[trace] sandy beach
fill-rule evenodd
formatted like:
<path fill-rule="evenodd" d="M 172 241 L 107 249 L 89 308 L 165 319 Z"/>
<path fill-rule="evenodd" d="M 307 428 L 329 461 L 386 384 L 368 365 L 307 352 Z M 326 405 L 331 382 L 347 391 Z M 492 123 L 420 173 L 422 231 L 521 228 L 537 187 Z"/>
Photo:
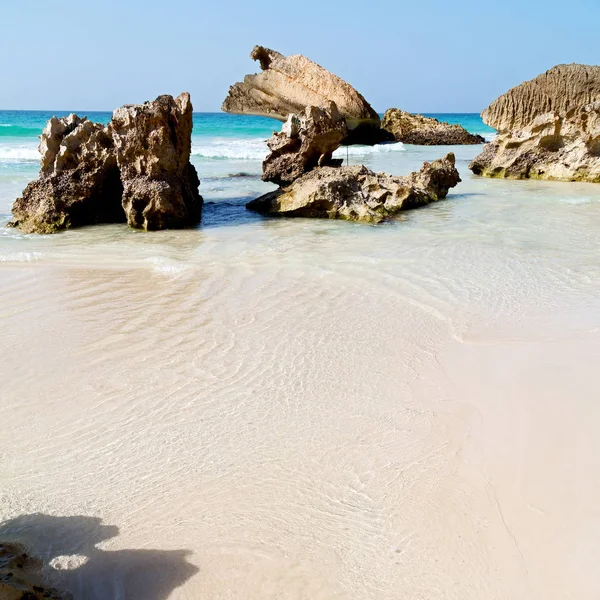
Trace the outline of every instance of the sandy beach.
<path fill-rule="evenodd" d="M 246 214 L 242 200 L 222 204 L 208 182 L 203 228 L 141 235 L 118 224 L 75 230 L 55 236 L 3 237 L 0 295 L 2 378 L 0 512 L 2 540 L 27 540 L 48 563 L 51 580 L 81 598 L 174 599 L 545 599 L 599 597 L 598 559 L 600 458 L 597 358 L 600 354 L 600 263 L 600 195 L 595 185 L 481 180 L 469 174 L 465 165 L 478 148 L 456 148 L 463 183 L 443 201 L 378 228 L 342 222 L 268 219 Z M 439 154 L 439 148 L 408 148 L 406 152 L 373 154 L 373 167 L 401 173 Z M 8 191 L 2 196 L 4 214 L 9 206 Z"/>

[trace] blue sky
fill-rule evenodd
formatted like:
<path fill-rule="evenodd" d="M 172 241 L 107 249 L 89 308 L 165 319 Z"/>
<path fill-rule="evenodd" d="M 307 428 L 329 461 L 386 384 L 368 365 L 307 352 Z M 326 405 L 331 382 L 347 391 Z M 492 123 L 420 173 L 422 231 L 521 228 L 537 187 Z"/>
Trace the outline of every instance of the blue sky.
<path fill-rule="evenodd" d="M 195 111 L 217 111 L 231 84 L 259 68 L 248 56 L 254 44 L 262 44 L 286 54 L 302 53 L 347 80 L 359 90 L 379 112 L 391 107 L 424 112 L 479 112 L 502 92 L 558 63 L 581 62 L 600 65 L 600 0 L 502 0 L 487 3 L 480 0 L 360 1 L 303 0 L 294 3 L 266 0 L 239 1 L 235 0 L 102 0 L 0 0 L 2 75 L 0 82 L 0 109 L 110 110 L 125 103 L 142 102 L 163 93 L 191 92 Z"/>

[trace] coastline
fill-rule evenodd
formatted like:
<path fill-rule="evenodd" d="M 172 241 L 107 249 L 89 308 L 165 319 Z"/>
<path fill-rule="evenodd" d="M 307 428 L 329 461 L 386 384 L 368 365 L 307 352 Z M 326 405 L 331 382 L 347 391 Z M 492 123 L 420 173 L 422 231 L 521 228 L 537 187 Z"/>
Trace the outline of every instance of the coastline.
<path fill-rule="evenodd" d="M 594 598 L 600 591 L 593 567 L 599 526 L 593 501 L 598 488 L 594 358 L 598 349 L 600 193 L 595 185 L 485 180 L 470 175 L 466 166 L 478 148 L 455 148 L 463 183 L 443 201 L 376 229 L 346 222 L 266 219 L 245 211 L 245 199 L 261 191 L 260 160 L 235 158 L 198 162 L 206 205 L 201 228 L 142 234 L 117 224 L 72 230 L 53 236 L 29 236 L 1 228 L 0 251 L 4 409 L 12 416 L 0 425 L 3 440 L 0 521 L 38 513 L 50 515 L 58 543 L 48 533 L 31 540 L 32 550 L 67 567 L 50 571 L 53 581 L 90 600 L 107 597 L 106 586 L 128 598 L 153 599 L 142 581 L 151 570 L 155 589 L 168 598 L 447 598 Z M 375 169 L 405 174 L 448 149 L 407 147 L 401 150 L 360 155 Z M 28 173 L 3 172 L 0 213 L 4 216 Z M 2 530 L 5 539 L 24 534 L 22 521 Z M 89 519 L 102 519 L 100 524 L 90 535 Z M 67 532 L 59 517 L 74 519 Z"/>

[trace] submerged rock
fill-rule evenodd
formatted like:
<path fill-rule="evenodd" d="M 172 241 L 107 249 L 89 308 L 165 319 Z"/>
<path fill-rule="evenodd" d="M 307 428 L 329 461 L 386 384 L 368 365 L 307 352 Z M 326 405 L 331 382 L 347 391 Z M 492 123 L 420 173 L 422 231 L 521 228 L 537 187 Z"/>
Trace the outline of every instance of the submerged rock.
<path fill-rule="evenodd" d="M 194 166 L 190 164 L 192 123 L 192 106 L 189 93 L 183 93 L 175 99 L 168 95 L 159 96 L 155 101 L 137 105 L 126 105 L 114 111 L 109 129 L 115 144 L 117 160 L 123 184 L 122 205 L 130 227 L 152 230 L 196 225 L 201 219 L 202 199 L 198 192 L 199 180 Z"/>
<path fill-rule="evenodd" d="M 13 218 L 11 225 L 19 228 L 26 233 L 53 233 L 62 229 L 98 223 L 125 222 L 125 216 L 121 206 L 122 189 L 113 141 L 106 127 L 73 114 L 58 120 L 55 116 L 48 122 L 42 134 L 39 147 L 41 158 L 40 178 L 28 184 L 21 197 L 16 200 L 12 208 Z"/>
<path fill-rule="evenodd" d="M 341 166 L 342 161 L 332 160 L 332 153 L 339 147 L 347 132 L 345 121 L 339 112 L 334 102 L 324 109 L 312 106 L 307 107 L 300 115 L 289 115 L 280 132 L 277 132 L 266 142 L 271 152 L 263 162 L 263 180 L 282 185 L 291 183 L 300 176 L 318 166 Z"/>
<path fill-rule="evenodd" d="M 342 117 L 346 120 L 352 143 L 376 143 L 386 138 L 380 129 L 380 117 L 360 93 L 342 79 L 302 55 L 284 56 L 278 52 L 261 46 L 255 46 L 250 55 L 251 59 L 259 61 L 262 73 L 246 75 L 243 82 L 239 82 L 230 87 L 229 93 L 222 106 L 225 112 L 271 117 L 283 121 L 291 114 L 301 113 L 308 105 L 326 109 L 331 101 L 336 103 Z"/>
<path fill-rule="evenodd" d="M 382 129 L 388 131 L 396 141 L 419 145 L 471 145 L 484 143 L 485 139 L 481 136 L 470 133 L 460 125 L 441 122 L 434 118 L 426 117 L 419 114 L 413 114 L 393 108 L 386 111 L 381 124 Z"/>
<path fill-rule="evenodd" d="M 481 154 L 476 157 L 468 167 L 476 174 L 491 177 L 502 177 L 518 179 L 530 178 L 569 181 L 584 181 L 600 183 L 600 66 L 572 64 L 556 66 L 545 73 L 510 90 L 491 104 L 481 115 L 485 123 L 497 129 L 499 134 L 495 140 L 485 146 Z"/>
<path fill-rule="evenodd" d="M 28 555 L 24 548 L 19 545 L 0 543 L 0 599 L 5 600 L 71 600 L 71 594 L 62 593 L 48 586 L 42 575 L 42 561 Z"/>
<path fill-rule="evenodd" d="M 13 220 L 9 225 L 28 233 L 53 233 L 63 229 L 100 223 L 128 222 L 131 227 L 147 229 L 175 228 L 198 224 L 201 215 L 202 199 L 198 192 L 199 181 L 195 169 L 189 162 L 191 148 L 192 110 L 189 94 L 182 94 L 175 100 L 170 96 L 161 96 L 157 100 L 140 105 L 128 105 L 114 112 L 112 121 L 106 127 L 73 114 L 61 119 L 53 117 L 46 125 L 40 141 L 41 165 L 40 178 L 30 183 L 12 206 Z"/>
<path fill-rule="evenodd" d="M 445 198 L 449 190 L 461 181 L 455 165 L 455 156 L 451 153 L 444 158 L 425 163 L 419 172 L 414 172 L 404 177 L 397 177 L 382 173 L 375 173 L 364 166 L 328 167 L 317 168 L 305 174 L 289 186 L 264 195 L 248 203 L 246 208 L 267 215 L 274 215 L 355 220 L 370 223 L 377 223 L 404 210 L 417 207 Z"/>

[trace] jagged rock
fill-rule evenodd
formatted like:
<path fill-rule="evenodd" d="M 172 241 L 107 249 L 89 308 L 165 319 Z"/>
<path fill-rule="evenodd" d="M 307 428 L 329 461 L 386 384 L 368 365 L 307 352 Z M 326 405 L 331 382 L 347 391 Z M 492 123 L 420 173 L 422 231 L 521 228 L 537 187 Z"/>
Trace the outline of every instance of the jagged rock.
<path fill-rule="evenodd" d="M 192 107 L 189 94 L 182 94 L 175 100 L 170 96 L 160 96 L 157 100 L 140 105 L 127 105 L 115 111 L 111 123 L 106 127 L 75 115 L 59 119 L 53 117 L 44 129 L 39 148 L 41 155 L 40 178 L 27 186 L 22 197 L 16 200 L 12 209 L 14 219 L 10 224 L 27 233 L 52 233 L 67 228 L 100 223 L 128 222 L 130 226 L 147 230 L 182 227 L 197 224 L 201 218 L 202 199 L 198 192 L 199 180 L 195 169 L 190 163 L 192 120 Z"/>
<path fill-rule="evenodd" d="M 318 166 L 340 166 L 342 161 L 332 160 L 332 153 L 339 147 L 347 132 L 345 120 L 341 117 L 335 103 L 330 103 L 328 107 L 324 109 L 312 106 L 307 107 L 300 115 L 289 115 L 280 132 L 277 132 L 266 142 L 271 152 L 263 162 L 263 181 L 267 181 L 282 185 L 291 183 L 300 176 Z"/>
<path fill-rule="evenodd" d="M 28 555 L 24 548 L 16 544 L 8 544 L 0 543 L 0 600 L 71 600 L 71 594 L 62 593 L 48 586 L 42 575 L 42 561 Z"/>
<path fill-rule="evenodd" d="M 498 130 L 499 136 L 484 148 L 468 167 L 476 174 L 491 177 L 550 179 L 566 181 L 584 181 L 600 183 L 600 66 L 572 65 L 557 65 L 545 73 L 512 89 L 492 103 L 482 114 L 483 121 Z"/>
<path fill-rule="evenodd" d="M 536 117 L 549 112 L 565 113 L 571 109 L 584 106 L 600 100 L 600 66 L 593 66 L 578 64 L 556 65 L 542 74 L 513 88 L 498 98 L 482 113 L 483 120 L 492 127 L 503 133 L 530 125 Z"/>
<path fill-rule="evenodd" d="M 446 197 L 448 190 L 460 182 L 459 174 L 455 166 L 455 155 L 451 153 L 431 163 L 425 162 L 421 170 L 404 177 L 397 177 L 382 173 L 374 173 L 364 166 L 348 166 L 339 168 L 321 167 L 308 172 L 289 186 L 264 195 L 248 203 L 247 208 L 262 214 L 301 217 L 309 217 L 354 220 L 370 223 L 377 223 L 404 210 L 417 207 Z"/>
<path fill-rule="evenodd" d="M 380 117 L 359 92 L 342 79 L 302 55 L 284 56 L 278 52 L 261 46 L 255 46 L 250 55 L 253 60 L 259 61 L 262 73 L 246 75 L 243 82 L 239 82 L 230 87 L 229 93 L 222 106 L 225 112 L 271 117 L 284 122 L 290 114 L 298 114 L 308 106 L 327 108 L 329 102 L 335 102 L 341 114 L 346 120 L 352 143 L 377 143 L 386 137 L 380 130 Z"/>
<path fill-rule="evenodd" d="M 126 105 L 114 111 L 109 129 L 115 143 L 117 159 L 124 190 L 122 203 L 129 226 L 148 230 L 183 227 L 197 224 L 201 219 L 202 199 L 198 192 L 199 179 L 194 167 L 189 161 L 191 152 L 192 106 L 189 93 L 183 93 L 175 99 L 168 95 L 159 96 L 155 101 L 137 105 Z"/>
<path fill-rule="evenodd" d="M 58 120 L 55 116 L 48 122 L 42 134 L 39 147 L 41 158 L 40 178 L 28 184 L 21 197 L 16 200 L 12 208 L 13 220 L 10 225 L 18 227 L 26 233 L 53 233 L 61 229 L 98 223 L 125 222 L 125 216 L 121 206 L 122 190 L 113 142 L 105 127 L 73 114 Z"/>
<path fill-rule="evenodd" d="M 460 125 L 441 122 L 434 118 L 426 117 L 419 114 L 413 114 L 397 109 L 392 108 L 387 110 L 382 120 L 381 127 L 390 133 L 396 141 L 419 145 L 465 145 L 482 144 L 486 140 L 481 136 L 470 133 Z"/>

